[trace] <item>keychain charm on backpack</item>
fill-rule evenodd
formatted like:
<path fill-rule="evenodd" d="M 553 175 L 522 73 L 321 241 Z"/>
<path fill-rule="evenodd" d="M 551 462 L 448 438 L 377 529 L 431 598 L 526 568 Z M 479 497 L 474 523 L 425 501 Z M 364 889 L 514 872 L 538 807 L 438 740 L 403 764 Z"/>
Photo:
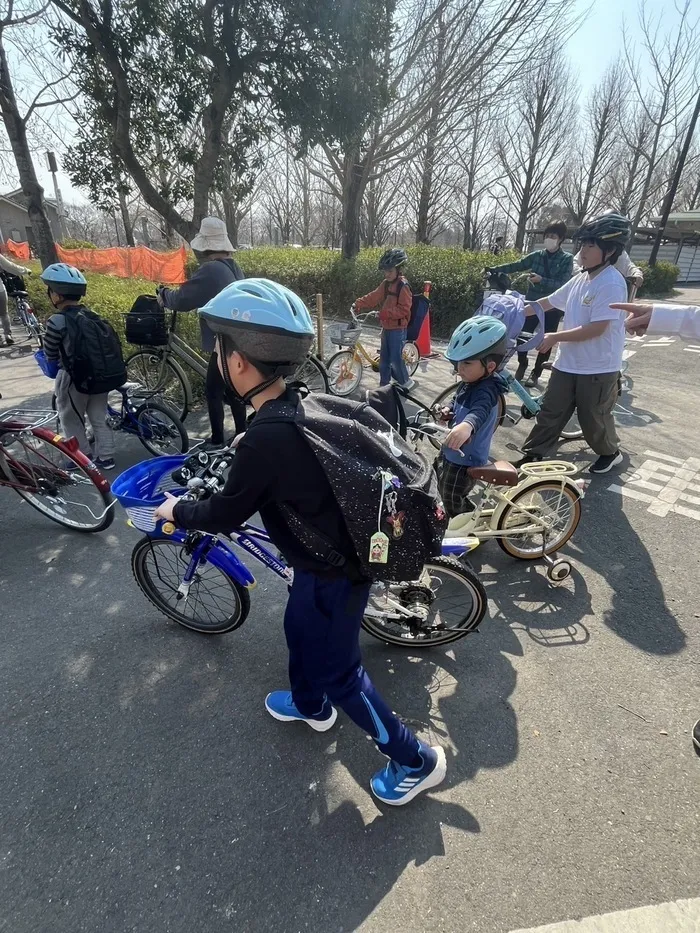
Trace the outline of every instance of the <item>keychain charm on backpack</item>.
<path fill-rule="evenodd" d="M 405 513 L 403 510 L 399 512 L 395 512 L 390 515 L 387 520 L 392 527 L 392 534 L 395 539 L 402 537 L 404 530 Z"/>
<path fill-rule="evenodd" d="M 375 563 L 386 564 L 388 559 L 389 539 L 383 532 L 378 531 L 371 537 L 370 542 L 369 563 Z"/>

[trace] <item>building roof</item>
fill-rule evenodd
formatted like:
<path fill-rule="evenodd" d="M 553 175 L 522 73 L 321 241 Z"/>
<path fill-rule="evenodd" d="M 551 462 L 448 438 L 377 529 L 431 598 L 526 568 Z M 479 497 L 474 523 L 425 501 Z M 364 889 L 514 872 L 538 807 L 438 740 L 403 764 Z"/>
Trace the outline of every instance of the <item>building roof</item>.
<path fill-rule="evenodd" d="M 24 196 L 21 189 L 17 189 L 0 195 L 0 200 L 6 201 L 15 206 L 28 213 L 26 206 L 21 200 Z M 56 200 L 45 196 L 44 199 L 46 204 L 56 210 L 57 210 L 57 205 Z"/>

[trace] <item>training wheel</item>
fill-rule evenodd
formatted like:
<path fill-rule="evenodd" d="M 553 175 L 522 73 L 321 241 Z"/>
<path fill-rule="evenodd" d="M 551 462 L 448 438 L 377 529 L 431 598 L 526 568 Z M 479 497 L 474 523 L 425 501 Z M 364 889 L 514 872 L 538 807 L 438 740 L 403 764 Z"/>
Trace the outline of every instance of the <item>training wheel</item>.
<path fill-rule="evenodd" d="M 562 582 L 569 577 L 572 571 L 572 566 L 568 560 L 562 559 L 558 559 L 547 567 L 547 577 L 552 583 L 557 584 Z"/>

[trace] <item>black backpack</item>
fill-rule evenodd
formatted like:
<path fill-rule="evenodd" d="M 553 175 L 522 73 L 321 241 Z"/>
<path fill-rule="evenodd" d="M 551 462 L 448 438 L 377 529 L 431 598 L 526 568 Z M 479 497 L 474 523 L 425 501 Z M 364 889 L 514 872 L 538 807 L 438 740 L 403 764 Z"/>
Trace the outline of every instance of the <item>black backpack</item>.
<path fill-rule="evenodd" d="M 357 562 L 352 568 L 330 541 L 318 532 L 286 504 L 279 505 L 293 533 L 307 550 L 318 559 L 332 566 L 345 569 L 351 579 L 359 567 L 361 578 L 382 581 L 411 581 L 419 577 L 427 560 L 440 554 L 447 518 L 439 498 L 435 474 L 427 460 L 415 452 L 384 418 L 365 403 L 319 394 L 313 394 L 293 402 L 278 400 L 268 402 L 252 421 L 250 431 L 262 423 L 286 421 L 295 424 L 312 449 L 329 482 L 342 514 L 357 556 Z"/>
<path fill-rule="evenodd" d="M 101 394 L 121 387 L 128 379 L 119 339 L 113 327 L 105 320 L 91 310 L 81 305 L 63 310 L 71 355 L 67 355 L 64 347 L 61 352 L 63 367 L 70 375 L 73 383 L 81 393 L 92 395 Z"/>
<path fill-rule="evenodd" d="M 135 301 L 132 307 L 126 316 L 125 333 L 127 342 L 134 345 L 155 347 L 167 344 L 168 334 L 164 309 L 160 307 L 156 296 L 140 295 Z"/>

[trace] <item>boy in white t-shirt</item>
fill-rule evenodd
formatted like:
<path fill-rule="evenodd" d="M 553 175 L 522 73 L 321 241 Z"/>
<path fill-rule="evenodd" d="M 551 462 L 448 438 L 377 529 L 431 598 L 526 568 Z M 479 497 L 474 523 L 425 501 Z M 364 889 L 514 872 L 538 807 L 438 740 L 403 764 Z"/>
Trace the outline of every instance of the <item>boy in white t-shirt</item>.
<path fill-rule="evenodd" d="M 539 304 L 546 311 L 554 307 L 564 311 L 563 328 L 559 332 L 546 334 L 538 350 L 543 354 L 559 343 L 559 353 L 535 424 L 523 447 L 525 456 L 520 463 L 544 459 L 575 411 L 586 441 L 599 458 L 590 468 L 591 473 L 606 473 L 622 461 L 612 410 L 618 397 L 618 381 L 625 341 L 624 313 L 609 306 L 625 300 L 627 293 L 625 280 L 614 267 L 630 235 L 630 221 L 621 215 L 607 211 L 601 216 L 585 222 L 575 235 L 581 246 L 580 254 L 583 271 Z"/>

